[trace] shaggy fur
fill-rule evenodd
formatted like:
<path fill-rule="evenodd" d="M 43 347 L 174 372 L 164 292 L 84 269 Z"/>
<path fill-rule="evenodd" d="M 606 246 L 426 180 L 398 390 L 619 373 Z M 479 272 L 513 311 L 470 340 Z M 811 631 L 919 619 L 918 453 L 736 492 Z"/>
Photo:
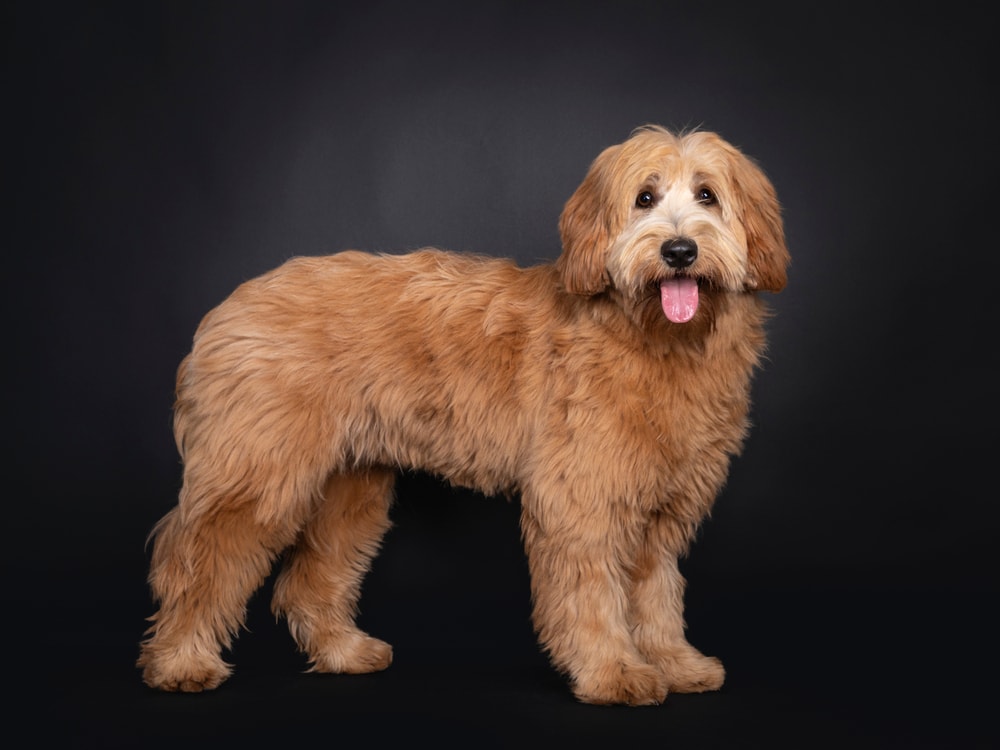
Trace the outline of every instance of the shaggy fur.
<path fill-rule="evenodd" d="M 758 292 L 782 289 L 789 260 L 774 188 L 754 163 L 716 135 L 704 131 L 678 135 L 650 125 L 599 155 L 560 217 L 563 252 L 556 262 L 522 269 L 507 261 L 424 250 L 396 257 L 355 252 L 299 258 L 244 284 L 205 317 L 178 372 L 174 432 L 185 467 L 178 505 L 157 524 L 149 581 L 158 606 L 138 660 L 147 685 L 166 690 L 198 691 L 217 687 L 231 672 L 220 656 L 242 625 L 248 599 L 285 552 L 272 603 L 317 672 L 364 673 L 389 667 L 392 649 L 354 624 L 362 579 L 387 529 L 396 469 L 423 470 L 487 494 L 508 493 L 520 497 L 523 539 L 530 568 L 534 623 L 541 643 L 580 701 L 653 705 L 672 692 L 711 691 L 723 685 L 724 667 L 687 643 L 683 618 L 683 579 L 676 565 L 717 495 L 747 432 L 750 383 L 764 346 L 766 310 Z"/>

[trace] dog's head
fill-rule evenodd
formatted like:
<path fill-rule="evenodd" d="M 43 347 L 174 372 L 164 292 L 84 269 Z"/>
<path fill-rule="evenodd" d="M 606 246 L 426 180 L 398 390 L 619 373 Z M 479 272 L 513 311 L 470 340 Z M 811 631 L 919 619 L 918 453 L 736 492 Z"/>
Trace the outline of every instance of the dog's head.
<path fill-rule="evenodd" d="M 626 142 L 606 149 L 594 162 L 584 180 L 566 204 L 559 222 L 563 251 L 556 264 L 566 291 L 580 295 L 596 295 L 613 287 L 637 302 L 655 295 L 660 301 L 666 318 L 683 323 L 695 315 L 700 290 L 719 290 L 731 292 L 779 291 L 784 287 L 789 256 L 785 242 L 780 207 L 773 186 L 754 162 L 714 133 L 697 131 L 677 136 L 655 125 L 638 129 Z"/>

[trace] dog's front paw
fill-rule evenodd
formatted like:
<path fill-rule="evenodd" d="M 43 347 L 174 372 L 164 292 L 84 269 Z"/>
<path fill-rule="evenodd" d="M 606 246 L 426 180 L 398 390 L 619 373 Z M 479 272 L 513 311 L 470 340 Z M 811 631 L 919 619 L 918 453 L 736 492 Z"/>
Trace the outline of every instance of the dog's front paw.
<path fill-rule="evenodd" d="M 137 663 L 143 670 L 143 681 L 150 687 L 170 692 L 198 692 L 215 689 L 231 675 L 231 667 L 216 656 L 194 656 L 190 654 L 186 655 L 176 652 L 168 657 L 153 648 L 145 647 Z"/>
<path fill-rule="evenodd" d="M 370 636 L 359 630 L 353 630 L 324 638 L 318 648 L 310 648 L 309 655 L 312 665 L 309 671 L 328 673 L 363 674 L 384 670 L 392 663 L 392 648 L 388 643 Z"/>
<path fill-rule="evenodd" d="M 694 693 L 719 690 L 725 681 L 725 671 L 722 663 L 718 658 L 702 655 L 695 647 L 688 646 L 663 655 L 656 661 L 666 676 L 671 691 L 679 693 Z"/>
<path fill-rule="evenodd" d="M 580 701 L 591 704 L 655 705 L 663 702 L 666 697 L 669 685 L 662 672 L 647 664 L 632 664 L 618 663 L 612 666 L 595 671 L 586 676 L 578 676 L 574 682 L 574 694 Z"/>

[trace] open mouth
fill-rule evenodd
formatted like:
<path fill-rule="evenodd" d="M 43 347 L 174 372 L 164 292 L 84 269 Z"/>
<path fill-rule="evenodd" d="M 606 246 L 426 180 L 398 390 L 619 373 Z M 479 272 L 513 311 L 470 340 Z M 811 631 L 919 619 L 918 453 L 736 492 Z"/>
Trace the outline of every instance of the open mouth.
<path fill-rule="evenodd" d="M 676 275 L 659 281 L 660 300 L 664 314 L 669 321 L 676 323 L 685 323 L 691 320 L 697 311 L 699 303 L 699 283 L 697 279 L 691 276 L 683 275 Z"/>

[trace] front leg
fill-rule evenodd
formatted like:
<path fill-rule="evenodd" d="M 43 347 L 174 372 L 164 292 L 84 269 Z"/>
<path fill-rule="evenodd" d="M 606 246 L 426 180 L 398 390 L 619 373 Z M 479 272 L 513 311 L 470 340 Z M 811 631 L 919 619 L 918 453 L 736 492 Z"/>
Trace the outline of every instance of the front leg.
<path fill-rule="evenodd" d="M 681 523 L 660 512 L 649 521 L 632 575 L 631 616 L 635 624 L 634 637 L 638 648 L 648 661 L 657 666 L 665 677 L 671 691 L 680 693 L 703 692 L 721 688 L 725 675 L 723 665 L 717 658 L 705 656 L 687 642 L 683 614 L 685 581 L 678 568 L 678 554 L 686 547 L 688 534 Z"/>
<path fill-rule="evenodd" d="M 534 624 L 540 640 L 555 666 L 569 676 L 576 697 L 586 703 L 643 705 L 660 703 L 665 698 L 668 686 L 662 670 L 648 663 L 634 642 L 628 617 L 629 564 L 638 546 L 641 524 L 620 509 L 579 508 L 565 494 L 556 501 L 529 493 L 522 498 L 522 528 L 531 576 Z"/>

